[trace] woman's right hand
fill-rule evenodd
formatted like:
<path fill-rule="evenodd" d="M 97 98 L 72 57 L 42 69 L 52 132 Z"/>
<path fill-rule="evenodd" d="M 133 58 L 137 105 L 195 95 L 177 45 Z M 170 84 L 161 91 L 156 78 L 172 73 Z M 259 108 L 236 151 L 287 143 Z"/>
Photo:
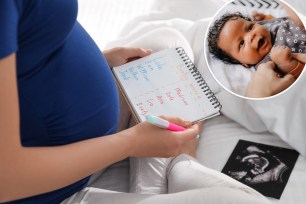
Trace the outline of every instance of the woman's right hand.
<path fill-rule="evenodd" d="M 176 156 L 180 154 L 182 149 L 186 143 L 195 139 L 201 128 L 199 124 L 191 125 L 191 123 L 175 117 L 167 117 L 163 116 L 163 118 L 173 123 L 181 126 L 186 127 L 186 130 L 181 132 L 174 132 L 164 129 L 155 126 L 146 122 L 143 122 L 137 125 L 122 132 L 124 136 L 130 137 L 131 147 L 130 156 L 145 157 L 171 157 Z"/>

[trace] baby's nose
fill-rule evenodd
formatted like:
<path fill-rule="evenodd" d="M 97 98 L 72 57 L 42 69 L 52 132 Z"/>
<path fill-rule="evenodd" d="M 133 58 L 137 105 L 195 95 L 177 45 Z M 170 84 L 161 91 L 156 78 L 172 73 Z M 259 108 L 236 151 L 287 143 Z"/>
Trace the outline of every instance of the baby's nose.
<path fill-rule="evenodd" d="M 256 33 L 254 32 L 249 32 L 247 35 L 247 41 L 251 47 L 257 49 L 256 37 Z"/>

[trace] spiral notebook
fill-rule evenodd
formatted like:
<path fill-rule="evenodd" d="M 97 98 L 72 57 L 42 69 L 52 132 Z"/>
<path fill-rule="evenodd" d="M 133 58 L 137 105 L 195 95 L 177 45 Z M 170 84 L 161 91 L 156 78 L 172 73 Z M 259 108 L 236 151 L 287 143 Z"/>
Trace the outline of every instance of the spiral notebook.
<path fill-rule="evenodd" d="M 118 86 L 129 105 L 137 122 L 145 121 L 146 114 L 158 115 L 176 116 L 195 123 L 212 117 L 218 115 L 221 108 L 221 105 L 195 66 L 182 48 L 173 48 L 160 51 L 112 69 L 114 75 Z"/>

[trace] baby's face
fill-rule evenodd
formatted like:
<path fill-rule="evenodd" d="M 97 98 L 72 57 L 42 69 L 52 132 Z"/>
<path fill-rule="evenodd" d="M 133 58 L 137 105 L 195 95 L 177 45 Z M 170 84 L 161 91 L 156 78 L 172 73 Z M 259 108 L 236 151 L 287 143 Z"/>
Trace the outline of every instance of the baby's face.
<path fill-rule="evenodd" d="M 268 54 L 272 47 L 271 36 L 269 30 L 263 26 L 250 21 L 248 21 L 242 18 L 233 18 L 226 22 L 219 35 L 219 39 L 217 43 L 219 48 L 223 50 L 227 54 L 236 60 L 243 64 L 253 65 L 258 63 L 264 56 Z"/>

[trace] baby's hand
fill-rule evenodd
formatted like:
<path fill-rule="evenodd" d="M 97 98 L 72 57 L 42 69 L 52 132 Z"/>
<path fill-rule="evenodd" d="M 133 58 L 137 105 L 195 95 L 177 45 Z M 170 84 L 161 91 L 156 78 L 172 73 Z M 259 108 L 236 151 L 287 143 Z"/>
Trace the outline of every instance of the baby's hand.
<path fill-rule="evenodd" d="M 271 49 L 270 55 L 271 59 L 277 66 L 279 68 L 285 73 L 287 73 L 293 68 L 291 67 L 295 65 L 292 64 L 292 54 L 290 48 L 286 46 L 276 46 Z"/>
<path fill-rule="evenodd" d="M 252 18 L 256 21 L 268 20 L 275 19 L 275 17 L 271 15 L 267 15 L 263 13 L 260 13 L 256 11 L 255 10 L 252 14 Z"/>

